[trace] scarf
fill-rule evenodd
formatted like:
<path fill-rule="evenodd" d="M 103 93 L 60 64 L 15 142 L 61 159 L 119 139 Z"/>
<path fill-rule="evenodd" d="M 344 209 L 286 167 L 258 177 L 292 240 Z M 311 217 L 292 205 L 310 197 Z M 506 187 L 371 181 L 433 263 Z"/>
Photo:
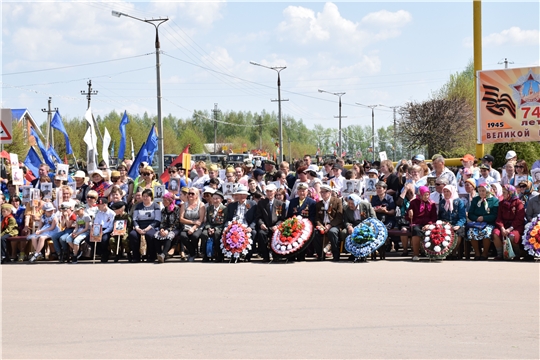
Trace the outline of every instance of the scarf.
<path fill-rule="evenodd" d="M 504 188 L 508 193 L 509 191 L 509 195 L 508 199 L 504 199 L 503 202 L 504 203 L 509 206 L 514 200 L 518 199 L 518 197 L 516 189 L 514 186 L 507 184 L 505 186 L 504 184 Z"/>
<path fill-rule="evenodd" d="M 167 199 L 171 201 L 171 203 L 167 208 L 168 212 L 172 212 L 174 208 L 175 204 L 175 201 L 174 196 L 172 193 L 168 192 L 163 195 L 164 200 L 165 199 Z"/>
<path fill-rule="evenodd" d="M 486 212 L 488 212 L 488 208 L 487 199 L 491 197 L 492 196 L 491 187 L 489 184 L 485 183 L 482 183 L 478 185 L 477 189 L 481 187 L 485 188 L 487 194 L 485 199 L 480 198 L 480 200 L 477 205 L 479 207 L 483 206 Z"/>
<path fill-rule="evenodd" d="M 361 199 L 357 194 L 350 194 L 347 199 L 350 200 L 352 200 L 356 208 L 357 207 L 358 207 L 362 200 Z"/>
<path fill-rule="evenodd" d="M 456 188 L 452 185 L 446 185 L 443 189 L 449 190 L 451 192 L 451 196 L 449 199 L 445 199 L 444 209 L 448 212 L 448 211 L 451 212 L 453 211 L 453 206 L 454 200 L 458 199 L 458 196 Z"/>
<path fill-rule="evenodd" d="M 421 186 L 419 187 L 420 201 L 420 205 L 419 212 L 422 213 L 425 211 L 430 212 L 433 204 L 433 203 L 428 197 L 428 201 L 423 201 L 422 198 L 425 193 L 429 193 L 429 188 L 426 186 Z"/>
<path fill-rule="evenodd" d="M 15 217 L 11 214 L 10 214 L 2 219 L 1 228 L 3 232 L 8 227 L 9 223 L 9 219 Z"/>

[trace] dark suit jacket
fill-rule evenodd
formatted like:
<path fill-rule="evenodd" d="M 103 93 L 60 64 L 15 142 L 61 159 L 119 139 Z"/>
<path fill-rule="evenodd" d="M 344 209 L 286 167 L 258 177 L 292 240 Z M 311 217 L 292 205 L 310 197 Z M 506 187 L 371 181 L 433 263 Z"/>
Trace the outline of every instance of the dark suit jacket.
<path fill-rule="evenodd" d="M 347 205 L 344 210 L 344 227 L 347 228 L 350 224 L 354 227 L 358 225 L 359 223 L 367 218 L 376 218 L 376 214 L 371 204 L 366 201 L 362 201 L 358 206 L 361 216 L 361 220 L 355 220 L 354 215 L 355 211 L 350 209 Z"/>
<path fill-rule="evenodd" d="M 250 208 L 245 212 L 245 218 L 248 225 L 253 229 L 255 228 L 256 220 L 256 207 L 257 207 L 255 202 L 251 200 L 246 200 L 246 206 Z M 236 215 L 236 212 L 238 208 L 238 202 L 234 202 L 227 205 L 226 213 L 227 211 L 226 223 L 231 222 Z"/>
<path fill-rule="evenodd" d="M 291 218 L 291 217 L 299 215 L 310 220 L 313 224 L 315 223 L 316 205 L 316 201 L 309 197 L 306 197 L 301 207 L 298 202 L 300 202 L 298 197 L 297 197 L 290 200 L 289 206 L 287 214 L 287 218 Z"/>
<path fill-rule="evenodd" d="M 279 200 L 274 199 L 272 209 L 270 209 L 269 199 L 266 198 L 259 201 L 257 205 L 257 223 L 259 227 L 264 223 L 268 229 L 269 228 L 278 225 L 285 220 L 286 210 L 285 203 Z"/>
<path fill-rule="evenodd" d="M 221 203 L 217 209 L 213 205 L 209 205 L 206 210 L 206 220 L 204 228 L 206 230 L 210 228 L 217 229 L 221 229 L 224 227 L 225 221 L 227 218 L 227 208 Z M 218 214 L 214 216 L 217 210 Z"/>
<path fill-rule="evenodd" d="M 330 225 L 333 227 L 343 228 L 343 209 L 342 200 L 336 197 L 332 196 L 330 199 L 328 210 L 328 217 L 330 221 Z M 316 222 L 315 226 L 324 226 L 324 217 L 325 213 L 323 200 L 316 203 Z"/>

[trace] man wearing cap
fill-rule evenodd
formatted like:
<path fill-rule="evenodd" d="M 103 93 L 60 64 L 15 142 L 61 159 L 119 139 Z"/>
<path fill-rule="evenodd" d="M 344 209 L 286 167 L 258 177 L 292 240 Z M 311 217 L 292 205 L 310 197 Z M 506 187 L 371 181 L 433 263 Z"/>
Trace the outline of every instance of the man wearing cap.
<path fill-rule="evenodd" d="M 321 200 L 316 205 L 316 209 L 315 236 L 314 240 L 315 246 L 315 251 L 317 252 L 319 261 L 324 260 L 323 245 L 323 239 L 326 236 L 330 242 L 333 256 L 333 261 L 339 261 L 340 253 L 340 246 L 339 235 L 343 222 L 343 209 L 342 202 L 339 198 L 331 196 L 331 189 L 329 185 L 323 184 L 320 189 Z"/>
<path fill-rule="evenodd" d="M 308 218 L 315 227 L 316 201 L 311 198 L 307 196 L 308 192 L 308 183 L 298 183 L 296 191 L 298 196 L 292 199 L 291 198 L 289 205 L 286 218 L 290 218 L 298 216 L 302 216 L 304 218 Z M 297 255 L 297 260 L 301 261 L 305 260 L 305 250 Z"/>
<path fill-rule="evenodd" d="M 208 257 L 206 252 L 207 246 L 207 241 L 212 240 L 212 252 L 215 256 L 216 262 L 223 262 L 223 255 L 220 246 L 220 242 L 223 229 L 227 215 L 227 207 L 223 206 L 224 197 L 223 193 L 217 191 L 212 194 L 211 203 L 207 206 L 206 213 L 206 221 L 201 236 L 201 247 L 204 253 L 202 262 L 209 262 L 213 256 Z"/>
<path fill-rule="evenodd" d="M 494 160 L 495 160 L 493 156 L 489 154 L 486 154 L 482 159 L 482 164 L 483 164 L 489 167 L 489 176 L 491 176 L 495 181 L 496 182 L 500 183 L 501 181 L 501 175 L 497 170 L 493 169 L 493 164 Z"/>
<path fill-rule="evenodd" d="M 490 185 L 496 182 L 494 178 L 490 176 L 490 168 L 487 164 L 483 164 L 479 166 L 480 170 L 480 177 L 476 180 L 477 186 L 483 183 L 486 183 Z"/>
<path fill-rule="evenodd" d="M 413 156 L 411 160 L 411 161 L 413 165 L 417 165 L 421 164 L 425 162 L 425 158 L 424 155 L 420 154 L 416 154 L 418 155 Z"/>
<path fill-rule="evenodd" d="M 253 243 L 252 249 L 246 258 L 249 262 L 251 255 L 254 251 L 256 246 L 256 203 L 251 200 L 247 200 L 249 193 L 246 187 L 239 185 L 233 195 L 234 195 L 235 201 L 227 205 L 226 216 L 226 223 L 235 220 L 237 220 L 247 226 L 248 226 L 248 231 L 251 231 Z"/>
<path fill-rule="evenodd" d="M 101 241 L 98 246 L 101 251 L 101 262 L 104 263 L 108 262 L 110 252 L 109 247 L 109 239 L 110 239 L 114 224 L 115 212 L 108 207 L 108 199 L 104 197 L 99 197 L 97 204 L 98 210 L 96 214 L 93 222 L 93 226 L 97 225 L 101 225 L 102 231 L 102 236 Z"/>
<path fill-rule="evenodd" d="M 276 164 L 273 160 L 267 159 L 269 160 L 265 160 L 264 169 L 266 173 L 264 177 L 264 180 L 266 184 L 276 181 L 276 167 L 275 169 Z"/>
<path fill-rule="evenodd" d="M 271 183 L 266 186 L 266 198 L 259 201 L 257 205 L 256 216 L 257 222 L 259 254 L 263 257 L 263 261 L 266 262 L 270 261 L 268 245 L 269 247 L 269 240 L 279 225 L 284 221 L 286 213 L 285 203 L 279 200 L 275 199 L 276 188 L 275 184 Z"/>
<path fill-rule="evenodd" d="M 73 179 L 75 180 L 76 186 L 76 199 L 82 203 L 86 203 L 86 198 L 87 194 L 90 189 L 87 183 L 86 182 L 86 175 L 83 171 L 79 170 L 73 175 Z"/>
<path fill-rule="evenodd" d="M 110 236 L 110 249 L 115 255 L 114 262 L 118 262 L 122 255 L 123 251 L 128 255 L 128 259 L 131 263 L 131 255 L 130 251 L 129 246 L 128 236 L 132 229 L 132 219 L 126 211 L 126 204 L 124 201 L 112 202 L 114 203 L 109 204 L 110 209 L 115 213 L 114 220 L 112 221 L 124 220 L 126 221 L 125 234 L 120 236 L 121 245 L 118 249 L 118 254 L 117 249 L 118 245 L 117 242 L 118 236 Z"/>

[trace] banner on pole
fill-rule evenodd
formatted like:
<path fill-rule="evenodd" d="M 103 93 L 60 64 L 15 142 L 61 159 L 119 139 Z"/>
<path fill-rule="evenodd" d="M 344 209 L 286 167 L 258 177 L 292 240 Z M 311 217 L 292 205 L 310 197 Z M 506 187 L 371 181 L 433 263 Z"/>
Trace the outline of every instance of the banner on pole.
<path fill-rule="evenodd" d="M 540 67 L 529 67 L 525 68 L 519 68 L 495 70 L 477 71 L 477 139 L 479 143 L 525 142 L 530 141 L 540 141 Z"/>

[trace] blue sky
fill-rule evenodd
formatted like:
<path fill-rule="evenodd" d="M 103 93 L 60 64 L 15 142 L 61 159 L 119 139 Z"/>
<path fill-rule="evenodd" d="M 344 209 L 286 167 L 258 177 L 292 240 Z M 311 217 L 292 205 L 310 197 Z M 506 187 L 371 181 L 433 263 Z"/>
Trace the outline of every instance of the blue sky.
<path fill-rule="evenodd" d="M 277 103 L 269 101 L 277 97 L 276 72 L 248 64 L 251 60 L 270 66 L 288 66 L 281 74 L 282 86 L 283 112 L 303 121 L 310 127 L 317 123 L 327 127 L 337 127 L 338 97 L 319 93 L 317 89 L 346 93 L 343 97 L 343 125 L 371 125 L 371 111 L 355 104 L 402 105 L 409 101 L 423 101 L 448 80 L 449 75 L 463 69 L 472 58 L 472 2 L 275 2 L 19 2 L 2 2 L 2 108 L 28 108 L 39 124 L 47 118 L 42 111 L 50 95 L 63 116 L 83 117 L 87 103 L 86 98 L 80 94 L 89 78 L 98 94 L 92 101 L 93 115 L 104 115 L 111 111 L 156 114 L 156 83 L 153 26 L 125 17 L 113 17 L 110 11 L 115 10 L 142 18 L 167 16 L 171 19 L 160 27 L 162 74 L 163 113 L 187 119 L 194 110 L 211 110 L 216 102 L 222 111 L 277 111 Z M 483 69 L 500 69 L 505 58 L 512 62 L 511 67 L 539 66 L 540 52 L 539 23 L 540 11 L 538 2 L 506 2 L 484 1 L 482 5 L 483 24 Z M 392 123 L 392 110 L 379 107 L 376 111 L 376 126 L 386 126 Z"/>

